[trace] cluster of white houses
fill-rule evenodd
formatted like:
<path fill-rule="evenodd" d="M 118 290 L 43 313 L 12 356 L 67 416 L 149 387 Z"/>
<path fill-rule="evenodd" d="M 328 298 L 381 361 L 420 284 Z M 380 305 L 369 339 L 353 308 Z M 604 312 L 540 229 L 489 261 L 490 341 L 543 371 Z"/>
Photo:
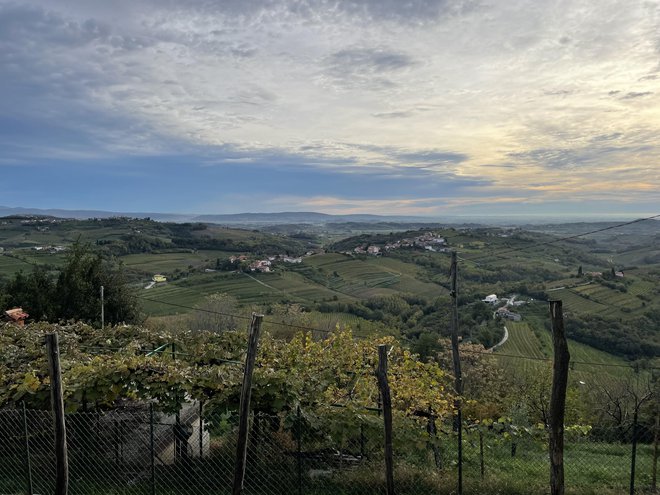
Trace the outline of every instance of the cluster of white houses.
<path fill-rule="evenodd" d="M 527 303 L 524 301 L 517 301 L 515 294 L 509 298 L 498 298 L 496 294 L 487 295 L 482 301 L 489 304 L 496 306 L 503 302 L 506 304 L 498 308 L 494 311 L 493 317 L 497 319 L 497 317 L 514 321 L 521 321 L 522 317 L 519 313 L 512 312 L 510 308 L 513 306 L 519 306 Z"/>
<path fill-rule="evenodd" d="M 257 271 L 265 273 L 270 272 L 272 264 L 278 262 L 292 263 L 297 264 L 302 262 L 302 257 L 293 257 L 281 254 L 277 255 L 269 256 L 264 259 L 253 261 L 249 266 L 250 271 L 254 272 Z M 231 256 L 228 260 L 233 264 L 238 264 L 249 259 L 246 255 L 241 255 L 239 256 Z"/>
<path fill-rule="evenodd" d="M 382 248 L 375 245 L 364 245 L 358 246 L 351 251 L 344 252 L 346 254 L 366 254 L 378 256 L 385 252 L 402 248 L 409 248 L 416 247 L 435 252 L 445 252 L 447 243 L 445 239 L 432 232 L 428 232 L 422 235 L 412 238 L 406 238 L 393 242 L 388 243 Z"/>
<path fill-rule="evenodd" d="M 33 245 L 32 250 L 37 251 L 43 251 L 47 252 L 51 254 L 54 254 L 66 251 L 68 249 L 64 246 L 60 246 L 62 245 L 55 246 L 49 245 L 47 246 L 34 246 Z"/>

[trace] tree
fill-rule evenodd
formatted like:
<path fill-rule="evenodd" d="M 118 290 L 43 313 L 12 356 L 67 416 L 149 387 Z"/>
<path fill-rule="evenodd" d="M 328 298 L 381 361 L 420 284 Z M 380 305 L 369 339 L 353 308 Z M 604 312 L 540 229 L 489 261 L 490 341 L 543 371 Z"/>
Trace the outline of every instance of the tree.
<path fill-rule="evenodd" d="M 6 305 L 22 307 L 30 316 L 34 320 L 49 320 L 56 316 L 57 310 L 54 300 L 55 286 L 53 279 L 44 266 L 36 266 L 30 274 L 26 275 L 21 271 L 15 274 L 14 278 L 8 283 L 6 290 L 7 294 L 6 299 Z"/>
<path fill-rule="evenodd" d="M 578 278 L 581 278 L 583 275 L 583 269 L 581 264 L 578 268 L 577 275 Z"/>
<path fill-rule="evenodd" d="M 606 387 L 600 387 L 594 391 L 593 401 L 595 408 L 596 421 L 595 434 L 603 438 L 625 442 L 631 441 L 633 426 L 643 406 L 654 398 L 656 384 L 648 377 L 640 377 L 636 375 L 613 381 Z M 653 423 L 654 417 L 644 417 L 643 420 L 649 423 Z"/>
<path fill-rule="evenodd" d="M 99 324 L 101 303 L 100 298 L 101 285 L 104 289 L 105 321 L 110 324 L 124 323 L 139 323 L 142 319 L 139 303 L 132 291 L 127 285 L 122 265 L 112 260 L 105 260 L 97 253 L 92 252 L 89 244 L 83 244 L 76 242 L 72 246 L 67 256 L 66 262 L 59 275 L 55 288 L 54 301 L 57 308 L 57 318 L 62 319 L 69 319 L 82 321 L 92 324 Z"/>

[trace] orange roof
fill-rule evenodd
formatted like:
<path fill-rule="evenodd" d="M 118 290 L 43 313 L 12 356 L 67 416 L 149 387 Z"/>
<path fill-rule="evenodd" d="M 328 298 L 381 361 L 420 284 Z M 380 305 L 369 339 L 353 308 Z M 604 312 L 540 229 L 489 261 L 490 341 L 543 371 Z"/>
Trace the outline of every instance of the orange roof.
<path fill-rule="evenodd" d="M 28 318 L 29 315 L 20 308 L 14 308 L 9 310 L 5 311 L 5 315 L 14 321 L 24 320 L 24 319 Z"/>

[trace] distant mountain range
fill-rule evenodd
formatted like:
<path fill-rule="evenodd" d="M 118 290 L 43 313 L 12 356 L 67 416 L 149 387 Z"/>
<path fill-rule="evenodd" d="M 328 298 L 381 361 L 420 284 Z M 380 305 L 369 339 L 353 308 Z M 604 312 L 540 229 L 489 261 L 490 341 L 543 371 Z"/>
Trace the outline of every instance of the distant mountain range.
<path fill-rule="evenodd" d="M 23 215 L 32 215 L 79 219 L 117 217 L 148 218 L 163 222 L 197 222 L 239 226 L 260 226 L 292 224 L 308 224 L 319 225 L 335 223 L 376 224 L 376 223 L 466 225 L 515 226 L 527 227 L 542 224 L 573 224 L 579 222 L 622 222 L 635 219 L 633 217 L 620 217 L 614 218 L 604 215 L 600 217 L 589 216 L 572 218 L 553 216 L 519 215 L 511 216 L 480 216 L 474 215 L 433 217 L 361 214 L 334 215 L 316 212 L 239 213 L 235 214 L 193 214 L 138 212 L 115 212 L 99 210 L 82 210 L 46 209 L 0 206 L 0 216 Z"/>
<path fill-rule="evenodd" d="M 189 214 L 138 212 L 113 212 L 98 210 L 80 210 L 46 209 L 0 206 L 0 216 L 23 215 L 33 215 L 80 219 L 97 218 L 106 218 L 120 216 L 136 218 L 143 218 L 148 217 L 156 221 L 181 222 L 197 222 L 223 224 L 259 225 L 280 224 L 317 224 L 355 222 L 368 223 L 391 222 L 406 223 L 410 222 L 425 223 L 437 222 L 439 220 L 426 217 L 404 216 L 386 216 L 366 214 L 334 215 L 315 212 L 244 213 L 234 214 Z"/>

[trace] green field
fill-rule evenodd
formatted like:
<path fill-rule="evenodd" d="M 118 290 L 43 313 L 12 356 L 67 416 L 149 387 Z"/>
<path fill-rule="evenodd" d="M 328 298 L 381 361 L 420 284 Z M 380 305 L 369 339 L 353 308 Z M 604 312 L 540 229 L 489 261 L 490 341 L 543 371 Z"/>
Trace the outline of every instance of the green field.
<path fill-rule="evenodd" d="M 206 250 L 188 250 L 180 252 L 163 253 L 151 254 L 153 253 L 125 255 L 120 258 L 125 267 L 129 270 L 137 271 L 155 274 L 160 273 L 172 273 L 177 270 L 181 270 L 207 268 L 214 268 L 216 260 L 219 258 L 223 260 L 231 256 L 232 253 L 222 251 Z"/>
<path fill-rule="evenodd" d="M 26 262 L 16 258 L 5 255 L 0 255 L 0 275 L 4 275 L 8 277 L 21 270 L 25 271 L 29 271 L 32 269 L 32 265 Z"/>

